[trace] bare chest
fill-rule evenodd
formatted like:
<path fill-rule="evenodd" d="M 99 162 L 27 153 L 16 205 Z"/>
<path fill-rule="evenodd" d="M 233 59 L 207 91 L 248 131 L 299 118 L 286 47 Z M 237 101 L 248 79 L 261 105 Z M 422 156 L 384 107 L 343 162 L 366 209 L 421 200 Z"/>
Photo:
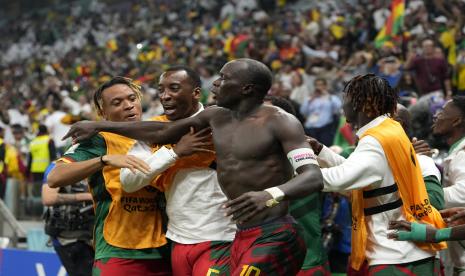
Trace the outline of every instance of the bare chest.
<path fill-rule="evenodd" d="M 270 130 L 259 120 L 251 120 L 247 121 L 237 122 L 232 121 L 216 126 L 213 130 L 214 142 L 218 157 L 230 159 L 231 158 L 238 160 L 259 160 L 265 158 L 271 152 L 273 152 L 276 146 L 276 142 Z"/>

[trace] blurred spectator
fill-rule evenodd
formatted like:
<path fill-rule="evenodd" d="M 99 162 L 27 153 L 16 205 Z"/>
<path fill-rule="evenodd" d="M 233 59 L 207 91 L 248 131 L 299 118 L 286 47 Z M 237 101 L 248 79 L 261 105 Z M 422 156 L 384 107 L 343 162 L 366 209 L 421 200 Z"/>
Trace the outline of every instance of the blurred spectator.
<path fill-rule="evenodd" d="M 40 125 L 37 135 L 30 143 L 29 148 L 30 153 L 28 157 L 27 167 L 32 181 L 32 196 L 40 196 L 41 187 L 45 172 L 50 163 L 57 158 L 55 144 L 53 140 L 48 133 L 46 125 Z"/>
<path fill-rule="evenodd" d="M 448 72 L 447 62 L 443 56 L 438 56 L 435 52 L 435 45 L 433 40 L 429 38 L 422 40 L 421 47 L 421 51 L 415 51 L 411 50 L 408 54 L 408 57 L 405 66 L 405 70 L 410 70 L 414 73 L 419 92 L 420 97 L 427 96 L 425 97 L 430 97 L 434 95 L 443 95 L 446 97 L 452 97 L 451 81 Z"/>
<path fill-rule="evenodd" d="M 212 94 L 210 94 L 210 90 L 214 81 L 220 76 L 214 71 L 214 69 L 209 66 L 203 65 L 198 68 L 198 70 L 201 80 L 202 90 L 201 97 L 200 101 L 204 104 L 213 101 L 208 97 Z"/>
<path fill-rule="evenodd" d="M 306 100 L 300 109 L 301 114 L 304 116 L 305 120 L 304 126 L 306 134 L 316 139 L 328 147 L 332 145 L 337 125 L 338 125 L 341 106 L 341 102 L 339 98 L 329 93 L 326 79 L 319 78 L 314 81 L 315 86 L 315 90 L 311 97 Z"/>
<path fill-rule="evenodd" d="M 271 87 L 268 95 L 281 97 L 290 103 L 295 111 L 295 115 L 300 122 L 304 122 L 304 118 L 300 112 L 300 105 L 295 101 L 290 98 L 290 96 L 292 92 L 292 88 L 289 86 L 284 85 L 281 81 L 275 81 Z"/>
<path fill-rule="evenodd" d="M 394 56 L 388 56 L 390 57 L 383 58 L 378 61 L 377 66 L 374 73 L 379 76 L 387 80 L 391 87 L 395 88 L 398 84 L 402 77 L 402 69 L 400 61 Z"/>
<path fill-rule="evenodd" d="M 69 141 L 63 141 L 62 138 L 67 132 L 71 126 L 61 123 L 66 114 L 61 108 L 61 105 L 59 101 L 53 99 L 53 97 L 49 97 L 49 104 L 48 108 L 50 111 L 49 115 L 45 118 L 44 125 L 49 130 L 48 132 L 56 147 L 59 154 L 63 154 L 65 150 L 68 145 Z"/>
<path fill-rule="evenodd" d="M 296 70 L 292 75 L 291 80 L 292 91 L 290 95 L 290 99 L 296 102 L 300 105 L 302 105 L 307 98 L 310 97 L 310 91 L 304 81 L 303 74 L 300 72 Z"/>
<path fill-rule="evenodd" d="M 11 127 L 14 140 L 13 146 L 15 147 L 17 151 L 20 155 L 21 158 L 24 162 L 27 158 L 27 157 L 29 150 L 29 140 L 26 136 L 25 134 L 24 127 L 19 124 L 12 124 Z"/>
<path fill-rule="evenodd" d="M 281 83 L 283 87 L 288 88 L 292 88 L 292 80 L 294 73 L 292 63 L 289 61 L 285 61 L 279 72 L 277 77 L 278 79 Z"/>
<path fill-rule="evenodd" d="M 29 143 L 30 143 L 29 139 L 25 135 L 24 127 L 18 124 L 11 125 L 11 127 L 14 138 L 14 143 L 13 145 L 18 155 L 18 168 L 20 173 L 15 177 L 18 182 L 19 188 L 19 195 L 21 199 L 25 199 L 28 195 L 27 186 L 27 182 L 25 177 L 27 172 L 26 173 L 26 168 L 25 164 L 27 160 L 29 152 Z"/>
<path fill-rule="evenodd" d="M 161 104 L 160 99 L 158 95 L 155 96 L 154 95 L 150 101 L 149 100 L 149 105 L 147 109 L 143 114 L 143 119 L 146 120 L 156 116 L 162 115 L 164 112 L 163 106 Z"/>
<path fill-rule="evenodd" d="M 18 214 L 18 194 L 19 186 L 17 180 L 24 180 L 25 169 L 22 163 L 19 155 L 14 146 L 8 144 L 3 140 L 4 134 L 4 129 L 0 128 L 0 198 L 4 200 L 7 206 L 12 212 L 16 217 Z"/>
<path fill-rule="evenodd" d="M 4 129 L 0 127 L 0 198 L 4 200 L 7 182 L 7 178 L 11 176 L 15 176 L 19 177 L 20 171 L 20 166 L 18 163 L 18 154 L 15 148 L 10 145 L 5 143 L 3 139 L 4 137 Z"/>
<path fill-rule="evenodd" d="M 399 94 L 399 103 L 400 103 L 405 106 L 408 107 L 413 104 L 415 104 L 418 97 L 418 90 L 414 80 L 410 73 L 406 72 L 404 72 L 401 77 L 401 78 L 398 83 L 396 88 Z"/>
<path fill-rule="evenodd" d="M 457 76 L 457 89 L 459 94 L 465 95 L 465 42 L 464 42 L 459 46 L 457 58 L 457 62 L 455 68 L 455 69 Z"/>

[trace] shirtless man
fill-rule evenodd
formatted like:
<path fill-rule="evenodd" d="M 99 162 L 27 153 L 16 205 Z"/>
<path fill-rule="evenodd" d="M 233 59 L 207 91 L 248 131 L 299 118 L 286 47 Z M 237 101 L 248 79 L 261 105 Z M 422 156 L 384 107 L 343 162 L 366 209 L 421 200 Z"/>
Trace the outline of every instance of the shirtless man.
<path fill-rule="evenodd" d="M 217 156 L 217 170 L 219 182 L 230 201 L 225 204 L 226 214 L 238 222 L 238 229 L 231 250 L 231 275 L 243 273 L 261 272 L 265 274 L 294 275 L 300 270 L 306 250 L 301 234 L 301 229 L 288 215 L 288 204 L 281 201 L 305 196 L 322 188 L 322 177 L 313 153 L 305 139 L 303 128 L 296 118 L 276 107 L 264 105 L 263 99 L 272 84 L 272 73 L 263 63 L 249 59 L 239 59 L 226 63 L 220 71 L 220 78 L 213 83 L 212 93 L 216 96 L 218 106 L 208 108 L 196 116 L 169 123 L 152 122 L 128 123 L 116 123 L 82 122 L 75 125 L 65 137 L 73 137 L 77 140 L 88 137 L 100 131 L 110 131 L 153 143 L 165 144 L 176 141 L 193 126 L 197 131 L 206 127 L 211 127 Z M 299 175 L 292 177 L 295 170 Z"/>

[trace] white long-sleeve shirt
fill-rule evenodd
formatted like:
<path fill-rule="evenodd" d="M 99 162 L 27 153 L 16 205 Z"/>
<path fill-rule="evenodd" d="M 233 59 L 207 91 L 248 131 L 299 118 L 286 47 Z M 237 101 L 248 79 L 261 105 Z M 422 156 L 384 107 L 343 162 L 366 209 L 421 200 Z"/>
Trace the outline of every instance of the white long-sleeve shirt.
<path fill-rule="evenodd" d="M 443 182 L 444 190 L 445 208 L 457 207 L 465 207 L 465 137 L 463 137 L 444 160 Z M 465 241 L 451 241 L 453 242 L 448 242 L 451 259 L 454 266 L 460 268 L 465 268 Z"/>
<path fill-rule="evenodd" d="M 462 139 L 459 143 L 450 153 L 444 160 L 444 182 L 443 180 L 444 192 L 445 204 L 446 208 L 457 207 L 465 207 L 465 139 Z"/>
<path fill-rule="evenodd" d="M 346 159 L 334 153 L 326 147 L 323 148 L 318 157 L 319 164 L 323 167 L 322 172 L 324 184 L 324 191 L 348 191 L 368 187 L 368 190 L 389 186 L 395 183 L 393 175 L 381 145 L 374 137 L 368 136 L 364 136 L 359 142 L 354 152 Z M 405 241 L 396 241 L 387 238 L 388 230 L 388 224 L 390 220 L 405 220 L 401 207 L 395 209 L 372 215 L 365 217 L 368 234 L 366 256 L 369 265 L 406 263 L 412 262 L 434 256 L 434 254 L 423 250 L 417 247 L 414 243 Z M 392 193 L 370 199 L 378 205 L 389 203 L 398 199 L 398 193 Z M 381 116 L 376 118 L 362 128 L 357 132 L 357 136 L 361 137 L 367 130 L 376 126 L 383 122 L 387 117 Z"/>
<path fill-rule="evenodd" d="M 184 244 L 193 244 L 208 241 L 232 241 L 235 235 L 236 227 L 232 220 L 228 217 L 224 217 L 224 210 L 220 207 L 228 200 L 221 189 L 217 180 L 216 170 L 208 168 L 200 169 L 180 169 L 173 178 L 173 182 L 165 192 L 167 203 L 166 210 L 169 219 L 166 236 L 173 241 Z M 128 169 L 121 169 L 120 178 L 123 189 L 128 192 L 132 192 L 149 185 L 154 177 L 161 174 L 175 163 L 177 158 L 172 150 L 162 147 L 152 154 L 149 146 L 141 142 L 137 142 L 128 153 L 137 157 L 145 161 L 150 167 L 150 174 L 146 175 L 138 171 L 134 174 Z"/>
<path fill-rule="evenodd" d="M 184 244 L 194 244 L 207 241 L 233 241 L 236 230 L 236 225 L 230 218 L 224 216 L 225 211 L 221 207 L 227 200 L 218 183 L 216 171 L 210 168 L 197 168 L 193 169 L 180 169 L 176 174 L 171 185 L 165 192 L 167 202 L 166 209 L 169 218 L 166 236 L 173 241 Z M 173 150 L 162 147 L 153 153 L 148 145 L 138 141 L 128 153 L 145 161 L 150 167 L 150 173 L 146 175 L 139 171 L 133 173 L 128 169 L 121 169 L 120 178 L 123 189 L 128 192 L 132 192 L 149 185 L 154 177 L 161 174 L 176 162 L 177 157 Z"/>

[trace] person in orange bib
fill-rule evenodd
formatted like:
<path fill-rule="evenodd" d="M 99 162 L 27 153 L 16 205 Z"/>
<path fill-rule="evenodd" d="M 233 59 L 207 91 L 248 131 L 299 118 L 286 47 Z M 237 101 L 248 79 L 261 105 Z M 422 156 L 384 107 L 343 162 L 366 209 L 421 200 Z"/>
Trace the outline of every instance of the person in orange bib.
<path fill-rule="evenodd" d="M 321 167 L 327 167 L 322 169 L 325 192 L 339 192 L 350 191 L 352 203 L 352 237 L 351 268 L 356 271 L 368 264 L 368 275 L 439 275 L 440 265 L 434 257 L 437 251 L 446 248 L 446 243 L 416 243 L 408 241 L 395 241 L 388 238 L 390 220 L 400 220 L 415 221 L 429 224 L 437 228 L 444 228 L 445 224 L 437 210 L 430 204 L 421 172 L 419 163 L 412 145 L 401 125 L 391 117 L 395 114 L 398 96 L 387 81 L 372 74 L 354 77 L 345 87 L 345 91 L 343 109 L 348 122 L 354 127 L 359 140 L 354 152 L 346 159 L 319 144 L 313 147 Z"/>
<path fill-rule="evenodd" d="M 219 185 L 216 170 L 215 153 L 212 149 L 211 132 L 208 128 L 198 132 L 186 134 L 176 144 L 156 145 L 149 145 L 139 140 L 131 149 L 128 154 L 136 156 L 149 164 L 151 173 L 145 174 L 139 171 L 135 173 L 126 168 L 121 170 L 121 180 L 122 188 L 128 192 L 136 191 L 148 186 L 152 186 L 164 192 L 166 197 L 166 211 L 168 218 L 166 237 L 172 241 L 171 261 L 173 274 L 178 275 L 202 276 L 209 275 L 223 275 L 228 273 L 229 249 L 236 231 L 236 224 L 228 217 L 224 216 L 222 206 L 227 200 Z M 156 121 L 175 121 L 194 116 L 205 109 L 199 101 L 201 82 L 198 74 L 191 68 L 182 65 L 178 65 L 167 68 L 159 78 L 158 89 L 161 103 L 165 114 L 150 119 Z"/>
<path fill-rule="evenodd" d="M 172 275 L 169 257 L 169 249 L 163 228 L 163 222 L 161 208 L 164 203 L 163 194 L 153 187 L 147 187 L 131 193 L 126 192 L 122 189 L 120 181 L 120 168 L 128 168 L 134 172 L 137 170 L 148 174 L 149 167 L 145 162 L 134 156 L 126 155 L 128 151 L 136 141 L 126 137 L 110 133 L 100 132 L 99 134 L 72 147 L 57 162 L 56 166 L 48 176 L 48 184 L 52 187 L 60 187 L 75 183 L 89 176 L 89 184 L 94 203 L 95 217 L 94 235 L 95 257 L 92 275 L 161 275 Z M 129 79 L 121 77 L 115 77 L 101 86 L 94 95 L 94 103 L 100 115 L 107 121 L 126 122 L 140 121 L 141 115 L 141 97 L 139 87 Z"/>

